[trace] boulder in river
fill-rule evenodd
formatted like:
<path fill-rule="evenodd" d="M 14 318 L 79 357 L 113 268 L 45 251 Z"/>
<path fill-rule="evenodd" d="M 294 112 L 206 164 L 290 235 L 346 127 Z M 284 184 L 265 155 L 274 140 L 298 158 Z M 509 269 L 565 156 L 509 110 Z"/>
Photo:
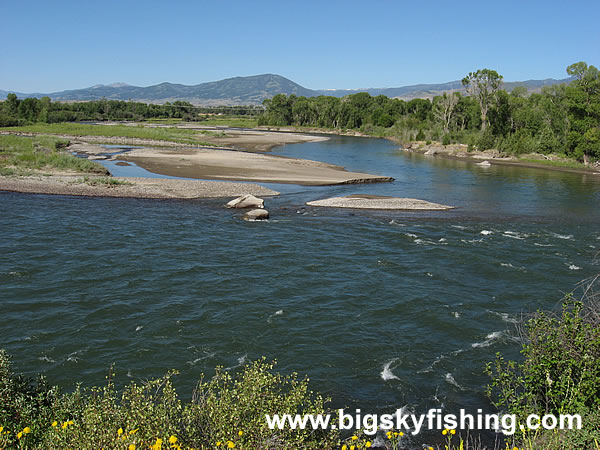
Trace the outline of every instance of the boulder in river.
<path fill-rule="evenodd" d="M 225 207 L 232 208 L 264 208 L 264 200 L 256 197 L 250 194 L 248 194 L 237 198 L 227 203 Z"/>
<path fill-rule="evenodd" d="M 269 217 L 269 213 L 267 210 L 263 209 L 253 209 L 244 214 L 243 219 L 246 220 L 250 221 L 267 220 Z"/>

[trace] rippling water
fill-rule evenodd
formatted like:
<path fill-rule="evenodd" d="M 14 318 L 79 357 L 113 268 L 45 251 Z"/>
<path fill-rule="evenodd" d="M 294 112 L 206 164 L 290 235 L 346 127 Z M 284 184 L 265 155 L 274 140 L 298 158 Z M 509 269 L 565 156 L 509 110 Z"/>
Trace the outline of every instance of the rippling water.
<path fill-rule="evenodd" d="M 311 377 L 313 387 L 333 397 L 335 406 L 359 407 L 365 412 L 384 413 L 406 405 L 418 412 L 442 405 L 450 412 L 460 408 L 492 410 L 483 394 L 483 366 L 498 351 L 517 358 L 519 348 L 510 334 L 521 313 L 552 307 L 582 279 L 598 272 L 594 259 L 600 247 L 599 176 L 495 166 L 486 169 L 461 161 L 437 160 L 403 153 L 387 141 L 336 137 L 328 142 L 285 146 L 274 153 L 329 161 L 357 170 L 394 176 L 396 183 L 314 188 L 276 185 L 284 194 L 266 202 L 273 219 L 267 223 L 242 222 L 237 213 L 222 208 L 222 200 L 180 201 L 86 198 L 0 193 L 0 293 L 2 346 L 14 356 L 16 369 L 29 374 L 40 372 L 69 390 L 78 380 L 87 385 L 103 383 L 110 363 L 116 363 L 117 376 L 124 382 L 162 375 L 170 368 L 179 368 L 178 388 L 187 397 L 202 372 L 210 373 L 217 364 L 232 368 L 263 355 L 277 359 L 282 372 L 296 371 Z M 431 213 L 367 212 L 303 207 L 307 200 L 355 192 L 408 196 L 459 206 L 455 211 Z"/>

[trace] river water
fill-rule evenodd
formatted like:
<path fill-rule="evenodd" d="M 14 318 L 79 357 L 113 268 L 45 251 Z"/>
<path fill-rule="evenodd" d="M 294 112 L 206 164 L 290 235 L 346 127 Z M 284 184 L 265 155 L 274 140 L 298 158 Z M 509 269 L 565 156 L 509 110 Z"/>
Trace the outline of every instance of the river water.
<path fill-rule="evenodd" d="M 50 381 L 70 390 L 79 380 L 85 385 L 102 384 L 112 362 L 121 382 L 159 376 L 172 368 L 180 370 L 176 386 L 186 399 L 203 371 L 209 375 L 218 364 L 232 369 L 261 356 L 277 360 L 279 370 L 309 375 L 312 388 L 332 397 L 334 407 L 360 408 L 365 413 L 393 412 L 402 406 L 421 414 L 430 408 L 494 411 L 482 392 L 487 380 L 482 368 L 498 352 L 517 358 L 519 347 L 511 333 L 521 314 L 554 306 L 583 279 L 600 271 L 594 260 L 600 247 L 600 176 L 504 166 L 481 168 L 469 162 L 429 158 L 400 151 L 397 146 L 385 140 L 337 137 L 325 142 L 290 145 L 274 149 L 274 154 L 327 161 L 353 170 L 392 176 L 394 183 L 324 187 L 271 185 L 283 195 L 265 201 L 273 219 L 266 223 L 242 222 L 239 213 L 222 208 L 223 200 L 178 201 L 88 198 L 0 193 L 0 306 L 0 345 L 13 355 L 16 370 L 27 374 L 44 373 Z M 305 201 L 349 193 L 365 193 L 419 198 L 458 207 L 454 210 L 441 212 L 387 212 L 305 208 Z"/>

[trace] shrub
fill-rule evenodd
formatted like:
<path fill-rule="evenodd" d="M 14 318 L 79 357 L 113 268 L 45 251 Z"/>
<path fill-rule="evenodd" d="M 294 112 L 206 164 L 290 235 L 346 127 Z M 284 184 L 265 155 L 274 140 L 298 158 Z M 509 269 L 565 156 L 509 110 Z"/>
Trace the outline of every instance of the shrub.
<path fill-rule="evenodd" d="M 83 390 L 78 387 L 73 393 L 61 394 L 58 387 L 49 386 L 45 379 L 31 380 L 14 374 L 7 353 L 0 350 L 0 426 L 4 428 L 0 435 L 0 448 L 23 446 L 30 448 L 120 448 L 146 448 L 163 443 L 163 448 L 214 448 L 219 441 L 224 448 L 229 441 L 238 448 L 313 448 L 317 449 L 337 447 L 340 441 L 336 430 L 270 430 L 266 422 L 264 414 L 324 414 L 326 400 L 308 389 L 308 379 L 301 379 L 295 374 L 285 376 L 273 371 L 275 364 L 262 359 L 248 364 L 236 375 L 217 367 L 215 376 L 208 381 L 201 379 L 190 402 L 182 402 L 170 381 L 177 372 L 170 372 L 163 377 L 140 384 L 132 382 L 120 393 L 115 387 L 111 370 L 106 387 Z"/>
<path fill-rule="evenodd" d="M 486 370 L 492 381 L 488 388 L 488 394 L 493 400 L 494 405 L 518 416 L 523 423 L 526 416 L 530 414 L 545 415 L 578 414 L 582 416 L 583 429 L 558 432 L 537 432 L 533 438 L 525 433 L 523 439 L 535 448 L 594 448 L 600 440 L 600 345 L 600 324 L 597 319 L 599 312 L 597 298 L 586 297 L 586 301 L 575 301 L 570 294 L 565 300 L 560 314 L 538 312 L 526 322 L 522 331 L 525 338 L 522 351 L 524 358 L 523 362 L 507 361 L 498 353 L 495 362 L 488 364 Z"/>

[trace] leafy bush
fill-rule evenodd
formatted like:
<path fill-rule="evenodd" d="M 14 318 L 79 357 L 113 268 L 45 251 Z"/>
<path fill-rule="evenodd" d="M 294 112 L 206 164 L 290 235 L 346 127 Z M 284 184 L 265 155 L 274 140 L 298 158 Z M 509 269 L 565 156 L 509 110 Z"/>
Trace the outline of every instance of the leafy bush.
<path fill-rule="evenodd" d="M 568 430 L 556 432 L 538 430 L 533 436 L 525 430 L 522 441 L 529 442 L 531 448 L 596 448 L 600 439 L 600 326 L 597 298 L 587 298 L 588 301 L 575 301 L 571 294 L 565 299 L 560 316 L 540 311 L 527 321 L 522 332 L 525 337 L 522 351 L 524 362 L 506 361 L 499 353 L 494 363 L 489 363 L 486 369 L 492 380 L 487 393 L 493 400 L 494 405 L 518 416 L 522 422 L 530 414 L 545 415 L 578 414 L 582 416 L 583 429 L 579 430 Z"/>
<path fill-rule="evenodd" d="M 331 430 L 269 430 L 264 414 L 323 414 L 326 400 L 308 389 L 308 379 L 298 379 L 296 373 L 286 376 L 273 372 L 274 364 L 262 359 L 247 365 L 235 376 L 219 367 L 209 381 L 200 380 L 191 402 L 183 403 L 170 381 L 177 372 L 170 372 L 163 377 L 140 384 L 132 382 L 119 393 L 110 373 L 106 387 L 83 390 L 78 388 L 72 393 L 60 393 L 58 387 L 49 386 L 45 379 L 33 380 L 13 374 L 8 354 L 0 349 L 0 428 L 0 448 L 26 447 L 31 448 L 100 448 L 111 449 L 160 447 L 213 448 L 219 443 L 226 448 L 228 443 L 239 448 L 336 448 L 340 442 L 336 432 Z"/>

